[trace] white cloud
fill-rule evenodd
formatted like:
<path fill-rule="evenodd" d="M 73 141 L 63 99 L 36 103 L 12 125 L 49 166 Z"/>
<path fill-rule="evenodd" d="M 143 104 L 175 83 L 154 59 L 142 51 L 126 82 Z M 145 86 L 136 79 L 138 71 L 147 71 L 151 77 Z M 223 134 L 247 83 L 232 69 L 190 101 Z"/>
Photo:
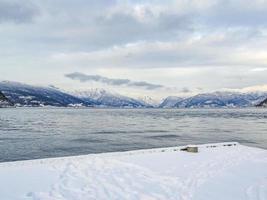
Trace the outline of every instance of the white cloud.
<path fill-rule="evenodd" d="M 263 84 L 265 85 L 256 85 L 242 88 L 234 89 L 222 89 L 228 91 L 240 92 L 244 93 L 251 92 L 267 92 L 267 84 Z"/>
<path fill-rule="evenodd" d="M 267 71 L 267 68 L 254 68 L 250 70 L 253 72 L 262 72 Z"/>
<path fill-rule="evenodd" d="M 264 45 L 256 49 L 252 46 L 264 41 L 261 40 L 255 41 L 248 36 L 243 36 L 248 41 L 244 44 L 240 44 L 240 38 L 243 37 L 236 38 L 237 31 L 230 30 L 225 32 L 217 33 L 218 32 L 188 38 L 188 39 L 181 41 L 164 42 L 158 41 L 150 42 L 144 41 L 113 46 L 113 47 L 96 51 L 65 53 L 59 53 L 52 55 L 52 59 L 61 62 L 76 64 L 89 67 L 118 67 L 141 68 L 152 68 L 175 67 L 181 67 L 212 66 L 216 67 L 229 66 L 252 66 L 257 67 L 267 66 L 267 52 Z"/>

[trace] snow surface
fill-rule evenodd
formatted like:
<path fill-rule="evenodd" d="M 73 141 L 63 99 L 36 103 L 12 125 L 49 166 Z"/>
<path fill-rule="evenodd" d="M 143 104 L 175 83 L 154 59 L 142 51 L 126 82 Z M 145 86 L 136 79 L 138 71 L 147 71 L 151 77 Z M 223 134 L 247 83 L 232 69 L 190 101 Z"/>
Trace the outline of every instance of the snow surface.
<path fill-rule="evenodd" d="M 199 145 L 199 153 L 190 153 L 179 150 L 183 147 L 177 147 L 136 151 L 117 153 L 110 153 L 71 157 L 58 158 L 4 163 L 0 163 L 0 199 L 7 200 L 23 200 L 27 199 L 40 200 L 64 200 L 110 199 L 138 199 L 149 200 L 156 199 L 161 200 L 165 199 L 170 200 L 206 200 L 210 199 L 223 200 L 267 200 L 267 151 L 262 149 L 248 147 L 234 143 L 230 146 L 222 144 L 217 144 Z"/>

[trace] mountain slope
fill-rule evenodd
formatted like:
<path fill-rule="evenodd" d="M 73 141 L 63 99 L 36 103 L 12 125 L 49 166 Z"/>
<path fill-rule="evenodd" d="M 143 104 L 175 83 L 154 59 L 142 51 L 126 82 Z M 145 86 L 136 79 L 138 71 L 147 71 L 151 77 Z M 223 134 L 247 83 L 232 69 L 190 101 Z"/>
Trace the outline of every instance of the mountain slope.
<path fill-rule="evenodd" d="M 103 89 L 89 89 L 91 90 L 83 91 L 76 91 L 69 93 L 85 101 L 92 99 L 96 101 L 97 102 L 99 106 L 108 107 L 130 108 L 137 108 L 148 107 L 144 103 L 132 98 L 121 95 L 114 93 L 109 92 Z"/>
<path fill-rule="evenodd" d="M 160 102 L 156 100 L 149 96 L 140 96 L 137 100 L 139 101 L 148 107 L 155 108 L 159 106 Z"/>
<path fill-rule="evenodd" d="M 186 99 L 175 104 L 175 107 L 182 108 L 203 108 L 207 107 L 211 108 L 226 107 L 224 108 L 243 107 L 250 107 L 255 105 L 259 102 L 266 98 L 267 94 L 267 93 L 243 93 L 221 92 L 215 92 L 213 93 L 199 94 L 192 97 Z"/>
<path fill-rule="evenodd" d="M 242 93 L 230 92 L 219 92 L 200 94 L 187 98 L 182 98 L 173 96 L 167 97 L 158 107 L 151 97 L 146 96 L 141 99 L 135 99 L 102 89 L 92 89 L 85 91 L 77 91 L 68 93 L 60 91 L 60 90 L 54 87 L 39 87 L 13 82 L 4 81 L 0 83 L 0 107 L 6 107 L 14 105 L 19 106 L 28 106 L 32 107 L 39 106 L 57 106 L 61 107 L 74 106 L 107 107 L 124 108 L 150 108 L 154 107 L 167 108 L 224 108 L 247 107 L 251 107 L 256 105 L 261 106 L 267 106 L 267 92 Z"/>
<path fill-rule="evenodd" d="M 0 90 L 10 101 L 18 106 L 29 106 L 33 107 L 38 106 L 79 106 L 77 105 L 84 106 L 90 106 L 94 105 L 94 102 L 86 101 L 86 102 L 78 98 L 60 91 L 54 88 L 50 87 L 37 87 L 19 83 L 15 82 L 3 81 L 4 82 L 0 82 Z"/>
<path fill-rule="evenodd" d="M 174 106 L 183 100 L 183 98 L 174 96 L 170 96 L 166 98 L 165 98 L 161 104 L 158 106 L 161 108 L 171 108 L 176 107 Z"/>
<path fill-rule="evenodd" d="M 257 107 L 267 107 L 267 97 L 266 99 L 258 104 Z"/>
<path fill-rule="evenodd" d="M 5 95 L 0 91 L 0 108 L 4 107 L 8 107 L 13 106 L 13 105 Z"/>

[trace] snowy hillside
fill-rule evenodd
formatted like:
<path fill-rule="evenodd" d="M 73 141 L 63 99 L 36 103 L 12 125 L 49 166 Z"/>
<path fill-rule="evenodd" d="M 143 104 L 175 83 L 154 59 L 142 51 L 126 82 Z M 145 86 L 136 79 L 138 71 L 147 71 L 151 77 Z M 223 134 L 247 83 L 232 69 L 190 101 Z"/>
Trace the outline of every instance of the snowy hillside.
<path fill-rule="evenodd" d="M 141 199 L 146 200 L 150 199 L 165 200 L 210 200 L 214 199 L 219 200 L 267 200 L 267 151 L 262 149 L 248 147 L 235 143 L 216 144 L 198 145 L 199 153 L 191 153 L 180 151 L 181 147 L 144 150 L 116 153 L 97 154 L 93 155 L 70 157 L 27 161 L 4 163 L 0 163 L 0 195 L 2 200 L 20 200 L 24 199 L 33 200 L 75 200 L 98 199 L 123 199 L 132 200 Z"/>
<path fill-rule="evenodd" d="M 264 100 L 267 96 L 267 91 L 266 93 L 262 92 L 247 93 L 227 92 L 215 92 L 211 93 L 199 94 L 191 97 L 185 98 L 178 97 L 172 96 L 166 98 L 160 105 L 161 108 L 231 108 L 250 107 L 254 106 L 258 104 Z"/>
<path fill-rule="evenodd" d="M 176 103 L 174 107 L 183 108 L 216 108 L 225 107 L 229 108 L 242 107 L 249 107 L 257 105 L 260 102 L 267 97 L 267 93 L 242 93 L 222 92 L 215 92 L 213 93 L 199 94 Z"/>
<path fill-rule="evenodd" d="M 143 103 L 148 107 L 158 107 L 160 103 L 161 102 L 157 100 L 152 98 L 153 97 L 147 96 L 142 96 L 138 98 L 139 101 Z"/>
<path fill-rule="evenodd" d="M 115 93 L 109 92 L 103 89 L 89 89 L 91 90 L 81 91 L 76 91 L 69 93 L 85 101 L 93 99 L 99 106 L 105 107 L 109 107 L 128 108 L 139 108 L 146 107 L 148 106 L 144 103 L 132 98 L 128 97 Z"/>
<path fill-rule="evenodd" d="M 89 106 L 93 105 L 93 102 L 86 101 L 86 102 L 80 99 L 60 91 L 52 87 L 37 87 L 19 83 L 15 82 L 14 82 L 2 81 L 4 82 L 0 82 L 0 91 L 13 103 L 17 106 L 73 106 Z"/>
<path fill-rule="evenodd" d="M 161 108 L 171 108 L 175 107 L 175 105 L 183 100 L 183 98 L 174 96 L 170 96 L 165 99 L 163 101 L 159 106 Z"/>

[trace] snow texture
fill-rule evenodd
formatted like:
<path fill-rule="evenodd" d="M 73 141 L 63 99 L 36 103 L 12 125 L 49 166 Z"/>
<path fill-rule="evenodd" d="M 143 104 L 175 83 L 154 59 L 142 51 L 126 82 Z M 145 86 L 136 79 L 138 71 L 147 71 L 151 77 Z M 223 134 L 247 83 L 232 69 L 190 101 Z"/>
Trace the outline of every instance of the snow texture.
<path fill-rule="evenodd" d="M 117 153 L 110 153 L 71 157 L 2 163 L 0 165 L 0 198 L 6 200 L 76 200 L 99 199 L 126 199 L 161 200 L 165 199 L 170 200 L 205 200 L 209 199 L 224 200 L 267 200 L 267 151 L 262 149 L 253 148 L 240 145 L 237 143 L 223 143 L 217 144 L 199 145 L 199 153 L 190 153 L 179 150 L 183 147 L 177 147 L 136 151 Z"/>

